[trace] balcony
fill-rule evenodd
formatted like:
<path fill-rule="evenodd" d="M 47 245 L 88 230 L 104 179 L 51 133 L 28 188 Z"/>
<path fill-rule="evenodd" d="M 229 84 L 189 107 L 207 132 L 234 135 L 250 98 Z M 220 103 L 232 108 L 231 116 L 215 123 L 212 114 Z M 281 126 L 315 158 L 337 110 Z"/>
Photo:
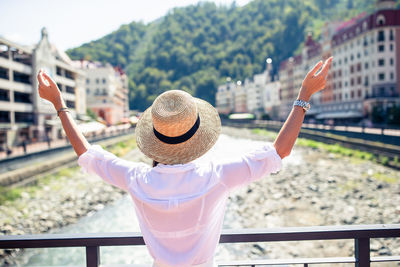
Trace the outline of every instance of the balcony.
<path fill-rule="evenodd" d="M 400 238 L 400 224 L 393 224 L 391 225 L 359 225 L 335 226 L 298 227 L 267 229 L 255 229 L 227 230 L 223 231 L 220 239 L 220 243 L 274 242 L 279 241 L 281 242 L 315 240 L 329 240 L 354 239 L 354 257 L 301 258 L 285 259 L 251 260 L 237 261 L 218 262 L 218 266 L 244 266 L 301 264 L 305 266 L 312 264 L 353 263 L 357 266 L 362 267 L 369 267 L 371 263 L 381 262 L 400 261 L 400 256 L 392 256 L 370 257 L 370 238 Z M 96 267 L 100 265 L 100 255 L 99 251 L 101 246 L 131 246 L 144 245 L 143 237 L 138 233 L 97 233 L 95 234 L 59 234 L 7 236 L 0 236 L 0 249 L 27 248 L 82 247 L 86 247 L 86 266 L 91 267 Z"/>

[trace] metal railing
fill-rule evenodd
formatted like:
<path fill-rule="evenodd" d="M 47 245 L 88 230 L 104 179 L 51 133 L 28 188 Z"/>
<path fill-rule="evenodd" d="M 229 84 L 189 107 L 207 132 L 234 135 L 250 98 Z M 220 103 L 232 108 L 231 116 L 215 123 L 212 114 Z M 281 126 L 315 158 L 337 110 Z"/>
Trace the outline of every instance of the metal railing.
<path fill-rule="evenodd" d="M 269 265 L 296 265 L 300 264 L 306 266 L 310 264 L 349 263 L 354 263 L 355 266 L 364 267 L 370 266 L 370 262 L 377 262 L 400 261 L 400 256 L 370 257 L 370 238 L 400 238 L 400 224 L 381 224 L 379 225 L 359 225 L 337 226 L 297 227 L 283 228 L 259 229 L 224 230 L 220 238 L 220 243 L 268 242 L 281 241 L 331 240 L 354 239 L 354 257 L 301 258 L 272 260 L 254 260 L 218 262 L 218 266 L 246 266 Z M 34 235 L 0 236 L 0 249 L 27 248 L 70 247 L 86 247 L 86 266 L 91 267 L 96 267 L 100 265 L 100 257 L 99 248 L 102 246 L 126 246 L 145 245 L 144 240 L 140 233 L 96 233 L 94 234 L 56 234 Z"/>

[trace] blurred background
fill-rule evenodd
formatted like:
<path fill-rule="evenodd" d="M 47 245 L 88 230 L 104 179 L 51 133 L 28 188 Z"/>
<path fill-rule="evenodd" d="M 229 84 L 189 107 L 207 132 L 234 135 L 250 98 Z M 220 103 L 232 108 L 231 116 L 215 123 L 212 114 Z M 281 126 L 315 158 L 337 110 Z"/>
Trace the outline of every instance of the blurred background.
<path fill-rule="evenodd" d="M 400 97 L 400 0 L 290 0 L 148 1 L 102 0 L 96 1 L 0 0 L 0 234 L 23 234 L 53 232 L 110 231 L 139 231 L 137 224 L 126 226 L 122 209 L 120 215 L 107 213 L 115 199 L 130 201 L 123 193 L 77 171 L 76 160 L 52 105 L 38 96 L 36 75 L 40 68 L 45 69 L 57 83 L 80 129 L 92 143 L 97 143 L 130 160 L 147 161 L 135 147 L 134 128 L 139 116 L 161 92 L 173 89 L 182 89 L 213 104 L 220 114 L 226 132 L 219 146 L 222 150 L 234 146 L 233 155 L 256 145 L 259 138 L 272 141 L 289 113 L 305 75 L 320 60 L 334 56 L 326 88 L 311 99 L 311 110 L 307 112 L 297 149 L 287 162 L 287 166 L 308 165 L 301 172 L 291 171 L 280 174 L 286 189 L 283 195 L 272 183 L 270 194 L 278 199 L 283 197 L 292 201 L 276 208 L 253 201 L 248 206 L 239 199 L 252 194 L 267 198 L 257 184 L 250 192 L 244 191 L 233 197 L 227 213 L 226 228 L 375 223 L 399 223 L 400 213 L 399 204 Z M 69 253 L 47 254 L 48 259 L 36 258 L 41 252 L 29 252 L 34 256 L 22 256 L 14 250 L 0 250 L 0 264 L 53 264 L 49 261 Z M 221 257 L 280 255 L 291 251 L 283 249 L 255 248 L 255 252 L 227 247 L 218 252 Z M 244 219 L 238 226 L 234 217 L 243 213 L 246 208 L 273 210 L 250 223 Z M 119 219 L 122 224 L 112 223 L 114 228 L 87 221 L 87 214 L 103 223 L 111 217 Z M 379 255 L 391 255 L 390 245 L 377 242 L 374 248 Z M 292 207 L 298 219 L 288 223 L 284 218 L 287 207 Z M 308 185 L 295 180 L 308 176 Z M 100 225 L 96 228 L 84 228 L 90 224 Z M 151 260 L 147 254 L 143 262 Z M 243 140 L 237 144 L 234 137 Z M 96 215 L 105 209 L 105 215 Z"/>

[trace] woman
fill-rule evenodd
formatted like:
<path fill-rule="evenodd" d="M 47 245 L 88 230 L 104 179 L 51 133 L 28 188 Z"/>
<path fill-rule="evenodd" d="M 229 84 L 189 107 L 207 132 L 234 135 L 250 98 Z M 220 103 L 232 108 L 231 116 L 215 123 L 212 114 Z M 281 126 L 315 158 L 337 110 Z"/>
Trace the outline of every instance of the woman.
<path fill-rule="evenodd" d="M 136 128 L 136 138 L 139 149 L 156 163 L 154 168 L 142 163 L 130 162 L 119 158 L 95 145 L 91 146 L 80 132 L 68 111 L 55 82 L 41 70 L 38 75 L 40 96 L 53 103 L 67 136 L 79 158 L 77 163 L 91 173 L 96 173 L 106 181 L 129 192 L 133 200 L 143 237 L 150 253 L 154 259 L 154 266 L 213 266 L 213 257 L 220 235 L 226 201 L 229 193 L 234 188 L 247 184 L 268 174 L 279 171 L 281 164 L 281 159 L 289 155 L 300 130 L 310 97 L 324 88 L 332 57 L 324 63 L 320 62 L 306 75 L 292 110 L 272 146 L 267 145 L 251 153 L 236 159 L 216 162 L 195 161 L 206 152 L 217 142 L 221 127 L 218 113 L 209 103 L 193 97 L 182 91 L 174 90 L 166 92 L 157 97 L 152 106 L 145 111 L 140 119 Z"/>

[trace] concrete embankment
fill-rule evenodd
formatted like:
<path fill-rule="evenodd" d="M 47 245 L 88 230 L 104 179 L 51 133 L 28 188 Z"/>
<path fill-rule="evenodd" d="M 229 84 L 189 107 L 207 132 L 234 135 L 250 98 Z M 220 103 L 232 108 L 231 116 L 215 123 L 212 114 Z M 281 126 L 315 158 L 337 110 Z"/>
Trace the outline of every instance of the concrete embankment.
<path fill-rule="evenodd" d="M 58 153 L 53 153 L 47 156 L 43 156 L 40 162 L 35 161 L 32 165 L 27 165 L 21 168 L 2 173 L 0 173 L 0 186 L 18 186 L 26 184 L 31 183 L 38 177 L 36 176 L 45 173 L 49 173 L 53 172 L 59 168 L 71 167 L 76 165 L 77 156 L 71 147 L 65 151 L 61 151 Z M 113 138 L 108 139 L 104 141 L 98 142 L 103 146 L 107 147 L 116 143 L 132 138 L 133 134 L 128 134 L 126 135 L 120 136 Z"/>
<path fill-rule="evenodd" d="M 296 146 L 291 155 L 283 161 L 283 169 L 277 174 L 266 177 L 234 192 L 230 197 L 226 212 L 224 227 L 235 228 L 257 228 L 324 225 L 400 223 L 400 172 L 369 161 L 340 156 L 316 149 Z M 94 177 L 75 169 L 50 181 L 35 191 L 24 193 L 21 198 L 0 207 L 0 234 L 20 234 L 43 233 L 76 222 L 78 218 L 95 212 L 114 200 L 120 198 L 124 193 Z M 235 246 L 231 251 L 218 249 L 217 258 L 241 259 L 235 256 L 234 249 L 246 252 L 249 258 L 261 258 L 350 256 L 353 252 L 353 241 L 332 241 L 327 242 L 315 242 L 259 244 L 246 244 Z M 223 133 L 237 138 L 230 138 L 230 147 L 245 146 L 249 144 L 243 138 L 265 141 L 266 137 L 253 134 L 249 129 L 224 128 Z M 372 255 L 400 255 L 400 241 L 379 239 L 371 242 Z M 150 162 L 138 150 L 134 150 L 124 157 L 133 161 L 141 161 Z M 11 263 L 15 252 L 7 251 L 0 251 L 3 256 L 3 265 L 6 260 Z"/>

